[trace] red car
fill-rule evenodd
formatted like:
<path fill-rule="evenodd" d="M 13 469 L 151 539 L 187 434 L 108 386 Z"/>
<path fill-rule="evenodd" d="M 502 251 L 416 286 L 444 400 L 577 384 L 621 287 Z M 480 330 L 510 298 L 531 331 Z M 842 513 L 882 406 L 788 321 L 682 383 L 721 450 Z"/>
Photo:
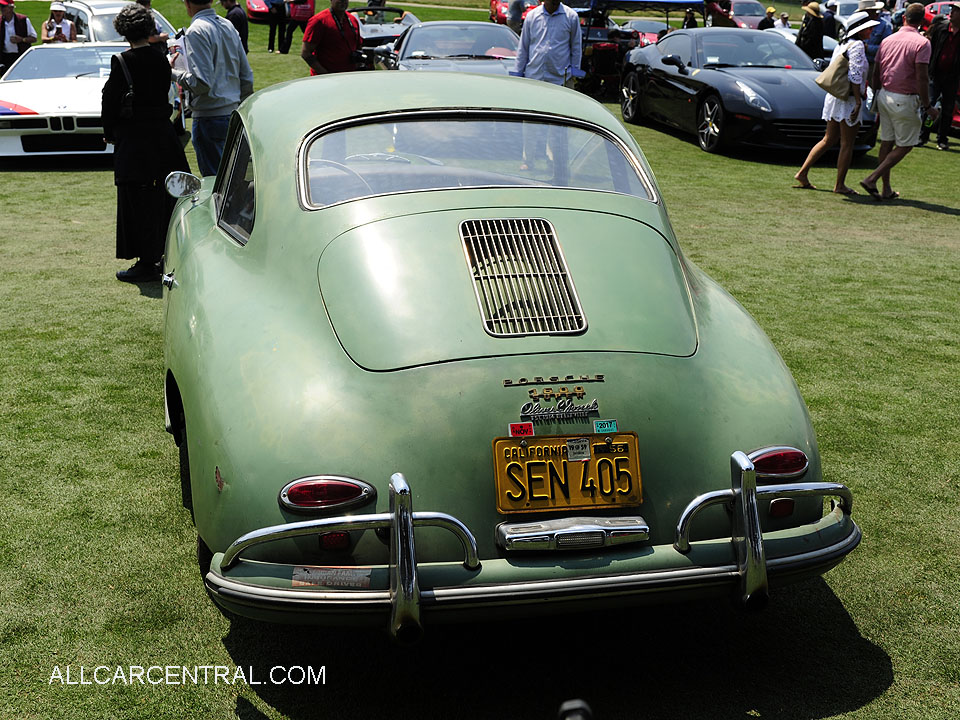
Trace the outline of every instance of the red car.
<path fill-rule="evenodd" d="M 307 22 L 315 13 L 315 0 L 303 0 L 299 2 L 290 2 L 286 4 L 289 9 L 289 14 L 286 19 L 298 22 Z M 269 5 L 265 0 L 246 0 L 246 12 L 250 22 L 262 24 L 269 24 L 269 19 L 268 15 Z"/>
<path fill-rule="evenodd" d="M 669 26 L 665 23 L 652 20 L 639 19 L 625 22 L 621 27 L 627 30 L 633 30 L 639 32 L 638 45 L 643 46 L 656 43 L 659 38 L 659 32 L 667 30 Z"/>
<path fill-rule="evenodd" d="M 506 24 L 506 18 L 511 0 L 490 0 L 490 21 L 500 24 Z M 525 19 L 528 12 L 539 4 L 539 0 L 524 0 L 525 8 L 521 17 Z"/>
<path fill-rule="evenodd" d="M 757 29 L 759 23 L 766 14 L 765 6 L 756 0 L 735 0 L 731 4 L 731 8 L 733 12 L 732 18 L 736 26 L 745 29 Z"/>
<path fill-rule="evenodd" d="M 925 5 L 925 12 L 924 27 L 929 27 L 932 23 L 935 17 L 941 14 L 949 15 L 953 2 L 935 2 Z"/>

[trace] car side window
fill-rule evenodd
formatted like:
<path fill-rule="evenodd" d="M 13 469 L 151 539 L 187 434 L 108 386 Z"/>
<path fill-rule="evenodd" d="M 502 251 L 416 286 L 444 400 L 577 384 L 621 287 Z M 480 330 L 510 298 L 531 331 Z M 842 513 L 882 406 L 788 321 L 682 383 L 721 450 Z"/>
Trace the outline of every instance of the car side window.
<path fill-rule="evenodd" d="M 658 49 L 663 56 L 672 55 L 679 56 L 685 66 L 690 66 L 692 63 L 692 54 L 689 36 L 683 35 L 673 37 L 664 37 L 657 45 Z"/>
<path fill-rule="evenodd" d="M 255 197 L 254 166 L 249 144 L 244 131 L 240 129 L 235 135 L 231 154 L 225 172 L 225 182 L 222 186 L 219 225 L 243 245 L 248 241 L 254 225 L 255 217 Z"/>
<path fill-rule="evenodd" d="M 87 16 L 84 11 L 72 8 L 68 8 L 64 17 L 72 21 L 75 26 L 78 40 L 89 39 L 89 25 Z"/>

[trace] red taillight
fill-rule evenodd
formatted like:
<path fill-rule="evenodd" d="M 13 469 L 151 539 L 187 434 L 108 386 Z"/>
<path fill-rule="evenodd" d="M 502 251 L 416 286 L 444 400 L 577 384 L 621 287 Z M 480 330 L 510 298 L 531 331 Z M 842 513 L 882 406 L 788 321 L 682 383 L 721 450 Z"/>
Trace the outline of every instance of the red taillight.
<path fill-rule="evenodd" d="M 808 467 L 808 460 L 806 455 L 796 448 L 779 446 L 761 449 L 751 453 L 749 457 L 755 467 L 758 480 L 767 480 L 776 481 L 798 477 L 804 474 Z"/>
<path fill-rule="evenodd" d="M 333 508 L 343 508 L 351 505 L 368 502 L 376 496 L 374 488 L 363 481 L 339 476 L 314 476 L 297 479 L 288 484 L 281 490 L 279 498 L 280 504 L 287 509 L 298 511 L 323 510 Z"/>

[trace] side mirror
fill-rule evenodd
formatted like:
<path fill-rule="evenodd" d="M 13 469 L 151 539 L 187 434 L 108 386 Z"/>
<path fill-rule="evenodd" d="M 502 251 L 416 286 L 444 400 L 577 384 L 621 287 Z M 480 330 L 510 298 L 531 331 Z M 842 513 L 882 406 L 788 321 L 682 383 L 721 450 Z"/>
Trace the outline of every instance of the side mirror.
<path fill-rule="evenodd" d="M 813 63 L 817 70 L 824 71 L 829 64 L 829 61 L 825 58 L 813 58 Z"/>
<path fill-rule="evenodd" d="M 677 68 L 680 73 L 684 74 L 687 72 L 684 64 L 678 55 L 668 55 L 661 58 L 662 64 L 674 66 Z"/>
<path fill-rule="evenodd" d="M 191 173 L 182 171 L 174 171 L 169 173 L 165 180 L 165 188 L 168 194 L 176 198 L 192 197 L 197 195 L 201 188 L 201 179 Z"/>

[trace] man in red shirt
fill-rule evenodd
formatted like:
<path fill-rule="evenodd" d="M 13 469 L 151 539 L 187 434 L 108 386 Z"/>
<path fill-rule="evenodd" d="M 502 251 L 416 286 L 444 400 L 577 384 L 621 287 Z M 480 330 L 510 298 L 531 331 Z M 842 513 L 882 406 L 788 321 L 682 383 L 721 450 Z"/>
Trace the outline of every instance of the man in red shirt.
<path fill-rule="evenodd" d="M 920 109 L 935 118 L 938 111 L 930 106 L 928 70 L 931 54 L 931 42 L 918 32 L 924 20 L 924 5 L 914 2 L 906 8 L 902 29 L 883 40 L 877 53 L 871 84 L 876 94 L 876 104 L 880 120 L 879 166 L 859 184 L 877 200 L 890 200 L 900 196 L 890 187 L 890 172 L 919 142 L 921 126 Z M 876 184 L 878 179 L 882 181 L 884 191 L 879 191 Z"/>
<path fill-rule="evenodd" d="M 330 8 L 319 12 L 310 19 L 304 32 L 301 56 L 310 68 L 310 75 L 316 75 L 357 70 L 358 63 L 353 54 L 361 48 L 361 41 L 359 23 L 356 17 L 346 12 L 349 0 L 330 0 Z"/>

